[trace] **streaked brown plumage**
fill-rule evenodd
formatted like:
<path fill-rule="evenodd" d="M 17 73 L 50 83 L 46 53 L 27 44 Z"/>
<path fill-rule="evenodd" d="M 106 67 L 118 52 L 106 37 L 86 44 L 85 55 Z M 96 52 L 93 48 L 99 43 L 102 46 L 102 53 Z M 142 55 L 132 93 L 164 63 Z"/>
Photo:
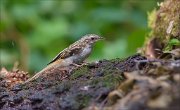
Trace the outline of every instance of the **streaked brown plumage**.
<path fill-rule="evenodd" d="M 97 35 L 93 34 L 88 34 L 84 36 L 79 40 L 75 42 L 68 47 L 63 50 L 49 63 L 48 62 L 48 66 L 39 72 L 31 78 L 26 81 L 25 83 L 33 80 L 39 77 L 43 72 L 52 68 L 56 68 L 60 67 L 69 66 L 71 64 L 79 64 L 83 62 L 90 54 L 91 53 L 93 44 L 99 40 L 103 39 L 103 38 Z"/>

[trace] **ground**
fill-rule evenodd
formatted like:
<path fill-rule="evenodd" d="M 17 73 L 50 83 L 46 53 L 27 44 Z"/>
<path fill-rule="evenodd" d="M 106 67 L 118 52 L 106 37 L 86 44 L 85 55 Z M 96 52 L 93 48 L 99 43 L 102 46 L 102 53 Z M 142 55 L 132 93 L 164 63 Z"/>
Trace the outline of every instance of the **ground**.
<path fill-rule="evenodd" d="M 21 71 L 16 68 L 11 71 L 7 71 L 4 67 L 0 70 L 0 109 L 4 110 L 11 109 L 15 110 L 21 109 L 30 110 L 34 109 L 41 110 L 57 110 L 61 109 L 66 110 L 81 110 L 79 109 L 96 110 L 104 109 L 113 110 L 141 110 L 145 109 L 152 110 L 179 110 L 180 106 L 178 102 L 180 102 L 180 47 L 180 0 L 166 0 L 160 4 L 160 9 L 151 13 L 149 13 L 149 25 L 152 29 L 146 41 L 139 54 L 135 54 L 124 59 L 101 60 L 78 67 L 71 66 L 64 68 L 55 68 L 45 72 L 37 79 L 24 84 L 22 83 L 29 78 L 28 73 Z"/>

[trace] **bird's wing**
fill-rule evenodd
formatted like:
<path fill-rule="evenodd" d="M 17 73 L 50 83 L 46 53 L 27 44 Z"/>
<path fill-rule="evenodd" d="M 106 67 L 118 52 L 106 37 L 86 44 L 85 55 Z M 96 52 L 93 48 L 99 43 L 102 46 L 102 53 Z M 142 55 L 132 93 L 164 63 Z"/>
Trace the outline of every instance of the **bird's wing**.
<path fill-rule="evenodd" d="M 72 56 L 79 53 L 82 49 L 81 47 L 80 49 L 80 47 L 76 45 L 74 45 L 70 46 L 70 47 L 65 49 L 58 54 L 52 61 L 48 63 L 48 65 L 54 62 L 58 59 L 64 59 L 70 56 Z"/>
<path fill-rule="evenodd" d="M 48 65 L 52 63 L 58 59 L 61 59 L 62 56 L 64 52 L 65 52 L 67 48 L 65 49 L 58 54 L 58 55 L 53 58 L 53 60 L 51 60 L 48 64 Z"/>

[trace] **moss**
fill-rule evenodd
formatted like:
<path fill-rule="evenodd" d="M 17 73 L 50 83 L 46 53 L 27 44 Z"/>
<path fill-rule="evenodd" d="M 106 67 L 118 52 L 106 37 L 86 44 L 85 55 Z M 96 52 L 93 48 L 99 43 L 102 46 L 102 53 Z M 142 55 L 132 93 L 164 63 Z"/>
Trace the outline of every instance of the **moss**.
<path fill-rule="evenodd" d="M 157 12 L 155 8 L 152 12 L 148 12 L 148 27 L 150 28 L 154 28 L 155 26 L 155 24 L 156 16 Z"/>
<path fill-rule="evenodd" d="M 103 71 L 106 73 L 104 74 L 107 74 L 105 78 L 104 76 L 104 80 L 105 84 L 107 87 L 119 84 L 121 82 L 125 79 L 124 78 L 122 75 L 122 72 L 117 69 L 109 69 L 111 70 L 107 70 Z M 115 74 L 112 74 L 113 73 Z"/>
<path fill-rule="evenodd" d="M 168 52 L 173 49 L 174 46 L 180 46 L 180 40 L 178 39 L 174 39 L 176 38 L 172 39 L 168 42 L 168 43 L 164 50 L 164 52 Z"/>
<path fill-rule="evenodd" d="M 92 86 L 93 85 L 97 85 L 100 81 L 99 79 L 95 79 L 90 82 Z"/>
<path fill-rule="evenodd" d="M 87 66 L 83 66 L 85 67 L 81 67 L 80 69 L 74 71 L 70 78 L 73 79 L 79 78 L 80 77 L 84 75 L 85 74 L 89 73 L 88 70 L 89 70 Z"/>
<path fill-rule="evenodd" d="M 145 46 L 143 48 L 143 52 L 141 53 L 146 53 L 147 47 L 150 45 L 147 43 L 153 39 L 159 39 L 158 42 L 163 45 L 162 49 L 160 50 L 167 50 L 168 43 L 173 39 L 175 38 L 180 39 L 180 12 L 180 0 L 165 0 L 165 2 L 160 3 L 159 6 L 160 6 L 159 10 L 154 9 L 152 12 L 148 13 L 148 27 L 152 30 L 149 33 L 145 42 Z"/>
<path fill-rule="evenodd" d="M 90 96 L 87 96 L 79 94 L 79 97 L 78 95 L 76 100 L 79 100 L 81 102 L 78 104 L 82 104 L 80 105 L 81 107 L 79 108 L 83 108 L 88 105 L 88 104 L 90 100 Z"/>
<path fill-rule="evenodd" d="M 102 72 L 104 76 L 102 77 L 94 77 L 91 82 L 91 85 L 98 85 L 99 84 L 104 86 L 105 87 L 114 87 L 119 84 L 119 83 L 123 81 L 124 78 L 121 73 L 117 68 L 117 70 L 115 69 L 116 70 L 112 69 L 104 69 L 100 72 Z"/>
<path fill-rule="evenodd" d="M 113 74 L 111 75 L 112 74 L 108 75 L 105 77 L 104 77 L 103 81 L 104 79 L 104 85 L 107 87 L 117 87 L 115 86 L 119 85 L 119 83 L 123 81 L 124 78 L 119 75 L 115 75 Z"/>

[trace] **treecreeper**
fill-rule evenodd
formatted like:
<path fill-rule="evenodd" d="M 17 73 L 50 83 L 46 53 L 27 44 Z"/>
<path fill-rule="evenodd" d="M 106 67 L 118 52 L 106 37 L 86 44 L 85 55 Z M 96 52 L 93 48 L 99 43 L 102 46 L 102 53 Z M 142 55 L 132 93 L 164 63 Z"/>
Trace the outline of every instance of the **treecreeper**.
<path fill-rule="evenodd" d="M 77 65 L 82 63 L 90 54 L 92 52 L 93 44 L 98 41 L 104 39 L 104 38 L 99 36 L 95 34 L 88 34 L 84 36 L 80 39 L 72 44 L 68 47 L 63 50 L 50 62 L 49 62 L 47 66 L 39 72 L 37 73 L 32 77 L 23 83 L 26 83 L 30 81 L 35 80 L 37 78 L 43 73 L 48 70 L 52 68 L 65 67 L 72 65 Z"/>

